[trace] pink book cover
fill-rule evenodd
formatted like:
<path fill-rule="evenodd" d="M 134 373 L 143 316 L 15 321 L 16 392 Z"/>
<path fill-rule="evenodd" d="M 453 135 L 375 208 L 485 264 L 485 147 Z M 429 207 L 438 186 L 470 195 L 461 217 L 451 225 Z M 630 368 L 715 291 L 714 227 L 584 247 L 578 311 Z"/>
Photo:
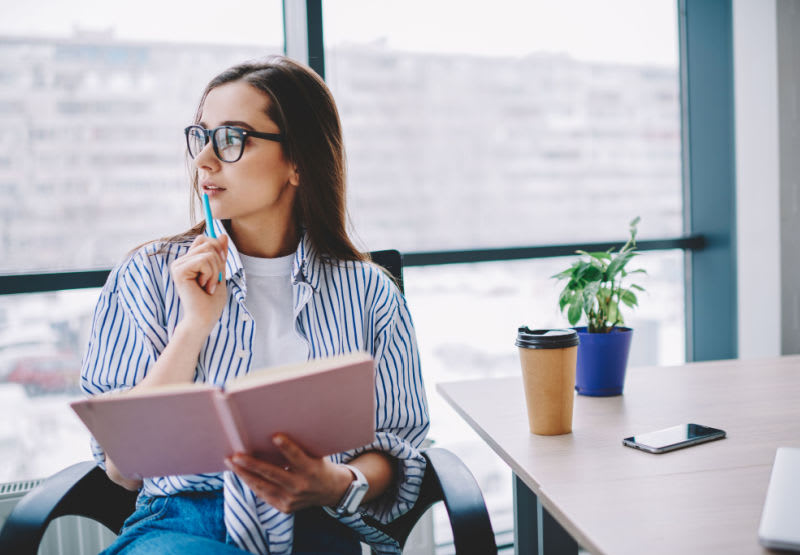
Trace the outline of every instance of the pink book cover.
<path fill-rule="evenodd" d="M 122 473 L 130 478 L 218 472 L 226 470 L 224 459 L 237 451 L 251 453 L 275 463 L 282 463 L 283 459 L 270 440 L 275 433 L 282 432 L 294 439 L 311 455 L 322 456 L 366 445 L 374 440 L 375 429 L 374 360 L 364 352 L 311 360 L 306 363 L 259 370 L 227 383 L 224 390 L 212 385 L 200 383 L 157 387 L 145 391 L 113 392 L 74 402 L 71 406 Z"/>

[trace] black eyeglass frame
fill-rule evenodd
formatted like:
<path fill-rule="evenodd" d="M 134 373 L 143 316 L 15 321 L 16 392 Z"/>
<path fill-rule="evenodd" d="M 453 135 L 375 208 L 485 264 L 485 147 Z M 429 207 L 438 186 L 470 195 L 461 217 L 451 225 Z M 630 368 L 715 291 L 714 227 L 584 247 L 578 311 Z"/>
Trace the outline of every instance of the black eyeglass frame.
<path fill-rule="evenodd" d="M 273 141 L 281 143 L 283 140 L 283 134 L 257 132 L 234 126 L 221 126 L 211 129 L 206 128 L 196 124 L 185 127 L 184 131 L 186 142 L 187 150 L 191 158 L 196 158 L 192 153 L 189 134 L 192 130 L 197 129 L 201 130 L 205 137 L 204 147 L 211 141 L 216 157 L 221 161 L 227 163 L 234 163 L 241 159 L 248 136 L 249 137 L 259 138 Z M 242 134 L 242 140 L 240 150 L 238 156 L 233 160 L 224 160 L 220 154 L 219 148 L 216 140 L 213 138 L 216 132 L 221 129 L 232 129 Z"/>

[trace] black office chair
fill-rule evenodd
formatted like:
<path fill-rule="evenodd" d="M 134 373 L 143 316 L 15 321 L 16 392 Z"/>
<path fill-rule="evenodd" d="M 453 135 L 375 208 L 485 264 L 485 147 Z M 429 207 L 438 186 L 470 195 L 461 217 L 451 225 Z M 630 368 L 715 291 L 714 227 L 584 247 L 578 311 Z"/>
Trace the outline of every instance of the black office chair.
<path fill-rule="evenodd" d="M 61 516 L 72 515 L 91 518 L 118 534 L 127 517 L 133 512 L 137 493 L 126 490 L 109 479 L 104 471 L 93 462 L 88 461 L 75 464 L 55 474 L 26 495 L 18 503 L 0 532 L 0 553 L 19 555 L 35 555 L 46 529 L 51 521 Z M 442 448 L 429 448 L 423 452 L 427 464 L 418 501 L 410 511 L 385 526 L 370 519 L 370 523 L 394 538 L 403 546 L 416 523 L 435 502 L 443 501 L 448 513 L 457 555 L 489 555 L 497 553 L 494 534 L 480 489 L 470 471 L 456 455 Z M 397 250 L 371 252 L 372 260 L 387 269 L 402 290 L 402 257 Z"/>

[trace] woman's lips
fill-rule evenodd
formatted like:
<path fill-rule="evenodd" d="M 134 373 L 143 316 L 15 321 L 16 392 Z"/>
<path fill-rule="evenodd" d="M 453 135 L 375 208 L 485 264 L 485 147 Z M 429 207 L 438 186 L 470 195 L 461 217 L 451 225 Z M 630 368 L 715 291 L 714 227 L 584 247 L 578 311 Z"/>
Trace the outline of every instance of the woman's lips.
<path fill-rule="evenodd" d="M 224 191 L 225 189 L 221 187 L 215 185 L 209 184 L 203 184 L 201 187 L 204 193 L 206 193 L 210 197 L 220 193 Z"/>

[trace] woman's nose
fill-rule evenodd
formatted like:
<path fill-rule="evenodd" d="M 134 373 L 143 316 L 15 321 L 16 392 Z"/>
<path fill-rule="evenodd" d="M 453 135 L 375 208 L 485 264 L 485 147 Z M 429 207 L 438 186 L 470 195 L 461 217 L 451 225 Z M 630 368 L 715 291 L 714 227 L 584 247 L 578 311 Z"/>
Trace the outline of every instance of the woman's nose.
<path fill-rule="evenodd" d="M 207 171 L 213 171 L 219 167 L 220 162 L 214 151 L 212 141 L 209 141 L 199 153 L 195 157 L 193 161 L 197 169 L 203 169 Z"/>

